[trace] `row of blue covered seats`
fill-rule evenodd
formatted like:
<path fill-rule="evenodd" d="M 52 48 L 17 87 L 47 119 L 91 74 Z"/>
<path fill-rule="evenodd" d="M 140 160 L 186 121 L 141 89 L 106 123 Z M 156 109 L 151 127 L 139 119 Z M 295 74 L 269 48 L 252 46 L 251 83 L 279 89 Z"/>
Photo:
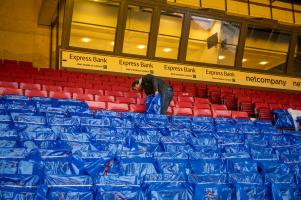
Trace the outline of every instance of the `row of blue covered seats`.
<path fill-rule="evenodd" d="M 38 185 L 38 176 L 18 177 L 6 177 L 1 182 L 0 194 L 2 199 L 26 199 L 28 200 L 40 198 L 47 199 L 86 200 L 101 199 L 101 200 L 124 199 L 137 199 L 141 200 L 148 199 L 183 200 L 202 199 L 213 199 L 234 200 L 257 199 L 261 200 L 265 199 L 282 200 L 289 199 L 294 200 L 300 199 L 300 186 L 287 184 L 278 184 L 265 185 L 261 183 L 259 179 L 248 177 L 250 182 L 246 182 L 247 178 L 243 178 L 233 175 L 231 179 L 231 183 L 226 183 L 223 177 L 206 176 L 212 181 L 203 180 L 200 176 L 196 177 L 194 176 L 190 178 L 189 182 L 180 177 L 168 174 L 162 175 L 150 175 L 146 176 L 141 180 L 134 176 L 101 176 L 93 183 L 92 179 L 88 176 L 50 176 L 46 178 L 44 185 Z"/>
<path fill-rule="evenodd" d="M 106 151 L 84 151 L 80 150 L 73 152 L 66 150 L 54 150 L 36 149 L 30 150 L 23 148 L 0 148 L 0 174 L 8 174 L 13 175 L 17 174 L 36 175 L 43 177 L 50 175 L 88 175 L 95 177 L 102 175 L 133 175 L 142 177 L 148 174 L 170 174 L 187 176 L 191 174 L 260 174 L 264 176 L 266 182 L 275 183 L 301 183 L 301 175 L 300 170 L 301 164 L 300 157 L 292 162 L 280 162 L 275 159 L 267 158 L 259 160 L 254 160 L 249 157 L 244 157 L 234 156 L 223 159 L 216 157 L 205 157 L 206 155 L 199 152 L 182 153 L 157 152 L 152 154 L 147 152 L 132 151 L 119 153 L 114 153 Z"/>
<path fill-rule="evenodd" d="M 173 126 L 161 130 L 156 128 L 149 127 L 147 128 L 143 127 L 130 125 L 130 121 L 126 119 L 125 120 L 106 117 L 102 119 L 82 119 L 80 123 L 77 118 L 66 118 L 50 117 L 48 125 L 45 122 L 45 118 L 40 116 L 34 116 L 19 114 L 14 116 L 12 121 L 10 115 L 0 115 L 0 139 L 8 142 L 1 142 L 2 147 L 17 147 L 28 141 L 33 141 L 37 143 L 44 143 L 61 145 L 79 142 L 82 146 L 86 143 L 101 147 L 107 143 L 119 143 L 122 145 L 126 144 L 130 148 L 139 148 L 140 143 L 151 143 L 154 145 L 149 145 L 150 149 L 143 150 L 146 151 L 175 151 L 178 147 L 185 151 L 189 151 L 193 150 L 198 151 L 198 148 L 204 146 L 217 147 L 222 153 L 241 152 L 247 151 L 253 154 L 251 149 L 263 149 L 259 152 L 270 151 L 266 153 L 270 155 L 272 151 L 281 154 L 286 154 L 290 153 L 290 148 L 294 149 L 294 146 L 301 143 L 300 136 L 300 132 L 292 131 L 273 132 L 269 134 L 263 133 L 256 133 L 252 134 L 248 133 L 241 134 L 222 132 L 204 132 L 200 134 L 196 133 L 192 130 L 182 129 L 173 130 Z M 106 125 L 112 123 L 117 123 L 112 127 Z M 44 148 L 52 148 L 44 146 Z"/>
<path fill-rule="evenodd" d="M 199 117 L 192 118 L 175 116 L 171 117 L 130 113 L 119 113 L 107 111 L 99 111 L 94 114 L 85 108 L 85 104 L 71 100 L 58 100 L 40 99 L 36 102 L 14 96 L 7 96 L 1 100 L 0 109 L 4 115 L 0 115 L 0 182 L 0 197 L 13 199 L 22 198 L 34 199 L 38 196 L 49 199 L 160 199 L 294 199 L 300 199 L 300 157 L 301 153 L 300 142 L 300 132 L 276 130 L 270 122 Z"/>
<path fill-rule="evenodd" d="M 118 155 L 121 157 L 119 161 L 107 152 L 76 152 L 72 159 L 70 157 L 70 152 L 45 150 L 38 152 L 28 152 L 24 149 L 1 149 L 1 185 L 0 189 L 4 192 L 11 191 L 7 189 L 17 183 L 21 191 L 24 182 L 24 189 L 29 191 L 31 184 L 35 184 L 32 190 L 41 187 L 39 195 L 66 195 L 70 198 L 74 195 L 81 199 L 83 195 L 92 195 L 89 199 L 93 198 L 92 186 L 96 186 L 97 192 L 101 192 L 102 197 L 108 194 L 107 199 L 115 193 L 119 195 L 129 195 L 129 190 L 132 195 L 146 195 L 147 199 L 189 199 L 203 197 L 214 197 L 218 199 L 245 199 L 249 197 L 256 199 L 267 199 L 271 194 L 281 196 L 282 194 L 286 198 L 296 199 L 300 198 L 298 184 L 300 184 L 300 175 L 296 176 L 297 180 L 296 185 L 294 181 L 294 175 L 290 174 L 290 170 L 287 166 L 268 160 L 256 166 L 255 161 L 240 159 L 229 159 L 226 166 L 221 160 L 191 160 L 184 155 L 178 154 L 174 155 L 159 155 L 160 159 L 154 162 L 154 166 L 160 169 L 162 173 L 154 173 L 156 171 L 150 167 L 151 161 L 151 156 L 144 153 L 136 152 Z M 184 173 L 172 174 L 171 172 L 175 170 L 181 170 L 186 164 L 187 158 L 192 166 L 192 170 L 187 177 Z M 279 194 L 278 187 L 287 191 Z M 115 190 L 109 192 L 111 187 L 115 184 Z M 200 188 L 208 190 L 209 194 Z M 44 173 L 39 172 L 43 169 Z M 135 181 L 130 183 L 126 181 Z M 259 167 L 260 173 L 257 172 Z M 45 193 L 48 188 L 49 192 Z M 128 198 L 131 196 L 123 196 Z M 137 174 L 144 171 L 144 173 Z"/>

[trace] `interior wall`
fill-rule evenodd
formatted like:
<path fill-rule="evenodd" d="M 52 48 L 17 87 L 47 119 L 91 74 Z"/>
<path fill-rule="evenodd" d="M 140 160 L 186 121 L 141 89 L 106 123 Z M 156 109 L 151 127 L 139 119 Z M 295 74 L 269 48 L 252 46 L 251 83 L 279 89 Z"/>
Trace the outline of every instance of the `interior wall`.
<path fill-rule="evenodd" d="M 38 26 L 38 17 L 40 8 L 43 0 L 28 0 L 24 1 L 16 0 L 1 0 L 0 11 L 0 59 L 16 60 L 21 61 L 27 61 L 32 62 L 35 67 L 50 67 L 49 59 L 50 61 L 50 27 L 46 26 Z"/>

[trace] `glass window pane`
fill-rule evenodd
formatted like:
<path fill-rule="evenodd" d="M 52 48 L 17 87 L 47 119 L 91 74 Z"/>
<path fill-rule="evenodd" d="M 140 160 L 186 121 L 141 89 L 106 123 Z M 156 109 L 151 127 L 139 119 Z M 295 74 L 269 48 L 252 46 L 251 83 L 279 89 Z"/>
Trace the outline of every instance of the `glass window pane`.
<path fill-rule="evenodd" d="M 78 0 L 74 0 L 74 6 L 72 20 L 72 24 L 70 38 L 70 46 L 93 49 L 109 51 L 113 51 L 114 47 L 115 34 L 116 30 L 119 4 L 111 1 L 99 1 Z"/>
<path fill-rule="evenodd" d="M 205 8 L 211 8 L 221 10 L 225 10 L 225 0 L 202 0 L 201 3 L 202 3 L 202 7 Z"/>
<path fill-rule="evenodd" d="M 294 59 L 293 72 L 296 73 L 301 74 L 301 33 L 299 36 L 298 34 L 297 44 L 295 52 Z"/>
<path fill-rule="evenodd" d="M 293 23 L 293 16 L 292 7 L 292 3 L 287 2 L 273 1 L 272 4 L 273 8 L 272 9 L 273 19 L 284 22 Z"/>
<path fill-rule="evenodd" d="M 270 70 L 276 72 L 281 72 L 285 66 L 290 38 L 290 34 L 279 32 L 281 31 L 265 28 L 248 27 L 248 31 L 245 46 L 243 62 L 243 68 L 249 68 L 261 70 Z"/>
<path fill-rule="evenodd" d="M 126 27 L 124 39 L 123 52 L 126 53 L 140 55 L 146 55 L 148 43 L 149 34 L 151 22 L 152 14 L 152 9 L 143 7 L 136 6 L 132 6 L 130 5 L 128 9 Z"/>
<path fill-rule="evenodd" d="M 216 64 L 220 64 L 230 66 L 234 66 L 234 64 L 239 35 L 239 24 L 217 20 L 200 17 L 194 15 L 191 20 L 190 32 L 189 37 L 187 53 L 186 60 L 189 61 L 209 63 Z"/>
<path fill-rule="evenodd" d="M 272 8 L 272 11 L 273 19 L 284 22 L 293 23 L 293 12 L 290 10 L 284 10 L 280 9 Z"/>
<path fill-rule="evenodd" d="M 301 24 L 301 2 L 294 2 L 295 19 L 295 24 Z"/>
<path fill-rule="evenodd" d="M 246 2 L 242 2 L 235 0 L 227 0 L 227 12 L 233 13 L 237 14 L 248 15 L 248 4 Z"/>
<path fill-rule="evenodd" d="M 170 12 L 164 11 L 162 11 L 160 18 L 160 22 L 159 31 L 157 39 L 156 53 L 155 56 L 164 58 L 177 59 L 178 55 L 178 51 L 179 43 L 181 35 L 182 28 L 183 14 L 179 13 Z"/>
<path fill-rule="evenodd" d="M 272 1 L 272 5 L 273 7 L 276 6 L 282 8 L 292 9 L 292 3 L 291 2 L 279 1 Z"/>
<path fill-rule="evenodd" d="M 295 1 L 294 5 L 294 9 L 295 13 L 294 11 L 295 17 L 295 24 L 299 24 L 300 26 L 301 22 L 301 1 L 300 3 L 296 3 Z"/>
<path fill-rule="evenodd" d="M 250 4 L 250 16 L 261 17 L 265 18 L 269 18 L 270 20 L 271 16 L 270 11 L 270 7 L 268 6 L 262 5 L 258 5 Z"/>

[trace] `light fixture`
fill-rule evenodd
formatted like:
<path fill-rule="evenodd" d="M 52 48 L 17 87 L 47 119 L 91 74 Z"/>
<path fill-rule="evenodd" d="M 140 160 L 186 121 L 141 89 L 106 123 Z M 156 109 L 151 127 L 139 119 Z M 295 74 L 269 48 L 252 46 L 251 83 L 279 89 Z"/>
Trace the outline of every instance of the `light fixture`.
<path fill-rule="evenodd" d="M 222 60 L 226 57 L 222 55 L 218 56 L 219 61 L 220 60 Z"/>
<path fill-rule="evenodd" d="M 169 52 L 173 49 L 169 48 L 164 48 L 163 51 L 165 52 Z"/>
<path fill-rule="evenodd" d="M 81 39 L 83 42 L 87 43 L 91 41 L 91 40 L 92 39 L 85 37 Z"/>
<path fill-rule="evenodd" d="M 138 45 L 137 48 L 139 49 L 143 49 L 147 46 L 143 45 Z"/>
<path fill-rule="evenodd" d="M 114 42 L 114 41 L 110 42 L 110 43 L 113 47 L 115 43 Z"/>
<path fill-rule="evenodd" d="M 242 62 L 246 62 L 248 60 L 244 58 L 243 57 Z"/>
<path fill-rule="evenodd" d="M 269 62 L 265 61 L 262 61 L 258 63 L 261 65 L 265 65 Z"/>

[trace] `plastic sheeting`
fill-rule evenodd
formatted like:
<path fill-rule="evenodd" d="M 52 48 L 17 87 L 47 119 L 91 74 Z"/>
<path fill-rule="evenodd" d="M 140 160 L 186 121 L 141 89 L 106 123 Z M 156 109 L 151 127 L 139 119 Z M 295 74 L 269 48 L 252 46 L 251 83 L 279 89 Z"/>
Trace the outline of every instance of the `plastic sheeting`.
<path fill-rule="evenodd" d="M 92 187 L 93 183 L 92 179 L 88 176 L 48 176 L 45 178 L 45 182 L 47 189 L 48 187 L 48 191 L 45 195 L 47 199 L 57 199 L 76 200 L 92 200 L 94 199 Z"/>
<path fill-rule="evenodd" d="M 142 185 L 142 188 L 145 193 L 147 197 L 147 199 L 154 199 L 179 200 L 191 200 L 193 195 L 192 193 L 188 188 L 184 177 L 178 175 L 166 174 L 152 174 L 144 176 L 144 177 Z"/>
<path fill-rule="evenodd" d="M 239 159 L 235 158 L 237 159 L 228 159 L 227 162 L 227 171 L 230 173 L 258 173 L 257 168 L 257 162 L 254 161 L 250 159 Z"/>
<path fill-rule="evenodd" d="M 230 184 L 227 184 L 227 180 L 226 175 L 220 174 L 206 174 L 204 175 L 191 175 L 188 177 L 188 181 L 193 187 L 193 198 L 194 200 L 201 199 L 214 199 L 229 200 L 233 199 L 233 190 Z"/>
<path fill-rule="evenodd" d="M 146 198 L 140 187 L 140 180 L 135 176 L 114 176 L 110 175 L 112 176 L 100 176 L 100 177 L 96 179 L 96 184 L 95 182 L 97 194 L 96 195 L 96 199 L 102 200 L 123 199 L 142 200 L 146 200 Z"/>
<path fill-rule="evenodd" d="M 154 96 L 152 95 L 148 95 L 146 99 L 145 98 L 145 102 L 146 108 L 145 113 L 150 114 L 161 114 L 161 96 L 162 95 L 158 94 Z"/>
<path fill-rule="evenodd" d="M 273 110 L 272 113 L 274 114 L 275 122 L 275 127 L 282 129 L 285 128 L 291 128 L 295 129 L 295 126 L 294 121 L 292 117 L 288 111 L 286 110 Z"/>
<path fill-rule="evenodd" d="M 272 184 L 272 194 L 273 200 L 294 200 L 301 199 L 301 189 L 300 185 L 286 184 Z"/>
<path fill-rule="evenodd" d="M 217 174 L 226 173 L 227 166 L 226 168 L 226 162 L 218 159 L 219 160 L 209 160 L 205 159 L 203 160 L 190 160 L 190 164 L 192 172 L 192 173 L 197 174 Z"/>
<path fill-rule="evenodd" d="M 288 109 L 288 111 L 293 119 L 294 124 L 295 128 L 295 130 L 300 130 L 301 114 L 301 110 L 298 110 Z"/>
<path fill-rule="evenodd" d="M 147 153 L 133 152 L 126 152 L 128 153 L 124 153 L 121 155 L 121 159 L 119 164 L 120 168 L 120 175 L 131 176 L 135 176 L 142 177 L 147 174 L 156 174 L 157 172 L 154 165 L 154 161 L 151 154 Z"/>
<path fill-rule="evenodd" d="M 293 184 L 301 184 L 300 166 L 301 160 L 301 134 L 297 131 L 279 131 L 270 122 L 262 121 L 237 120 L 218 118 L 175 116 L 171 117 L 153 114 L 127 113 L 120 113 L 109 111 L 98 111 L 93 115 L 81 102 L 65 100 L 61 102 L 53 99 L 38 98 L 31 100 L 12 96 L 6 100 L 2 98 L 0 108 L 5 114 L 0 116 L 0 198 L 31 199 L 41 198 L 46 199 L 123 199 L 209 199 L 271 199 L 271 190 L 275 199 L 300 199 L 300 189 Z M 25 109 L 25 113 L 20 113 L 16 108 Z M 31 111 L 32 106 L 38 108 Z M 18 187 L 13 186 L 19 183 Z"/>
<path fill-rule="evenodd" d="M 158 172 L 159 173 L 163 174 L 164 173 L 177 174 L 181 174 L 186 175 L 190 173 L 190 167 L 188 161 L 188 155 L 185 153 L 178 153 L 160 152 L 156 152 L 155 154 L 154 152 L 155 165 Z"/>

